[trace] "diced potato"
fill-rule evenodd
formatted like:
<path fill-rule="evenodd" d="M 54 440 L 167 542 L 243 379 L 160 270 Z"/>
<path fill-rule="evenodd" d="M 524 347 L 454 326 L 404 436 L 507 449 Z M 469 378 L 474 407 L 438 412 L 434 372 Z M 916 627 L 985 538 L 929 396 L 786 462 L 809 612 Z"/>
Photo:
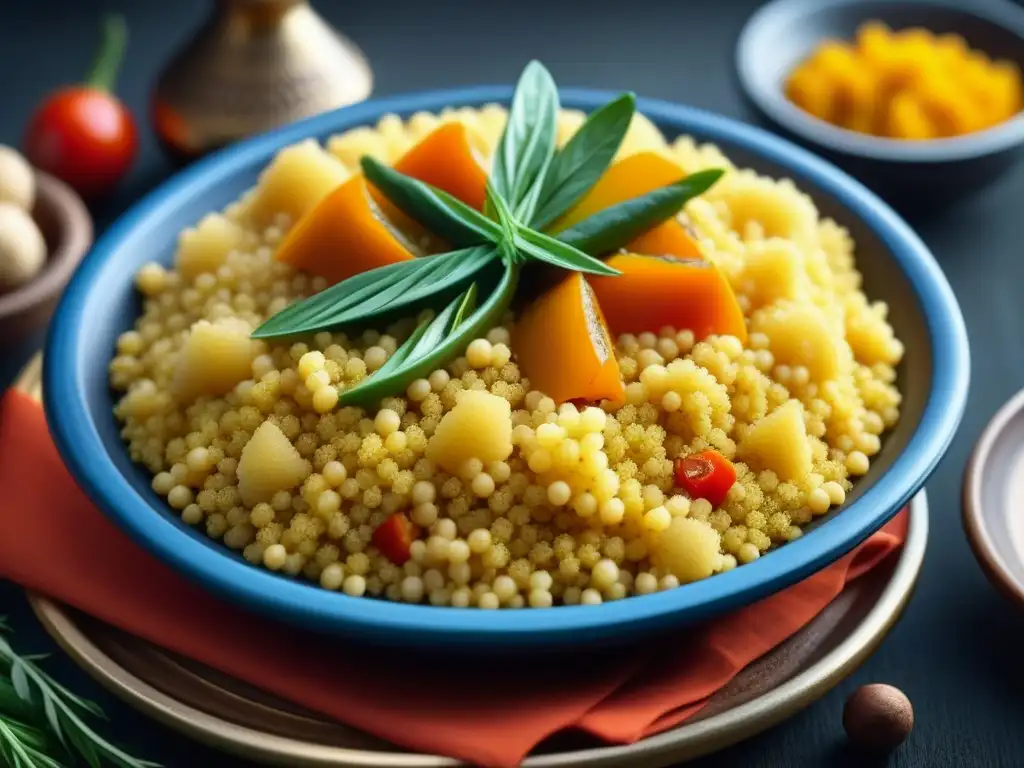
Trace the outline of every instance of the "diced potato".
<path fill-rule="evenodd" d="M 261 175 L 249 212 L 250 216 L 257 225 L 268 226 L 276 214 L 283 212 L 289 215 L 294 223 L 325 196 L 348 178 L 350 173 L 341 162 L 326 152 L 315 140 L 309 139 L 281 151 Z"/>
<path fill-rule="evenodd" d="M 863 364 L 870 366 L 880 363 L 896 365 L 903 356 L 903 344 L 896 339 L 892 328 L 886 320 L 882 310 L 865 307 L 855 312 L 848 312 L 846 316 L 846 337 L 856 359 Z"/>
<path fill-rule="evenodd" d="M 428 444 L 426 455 L 449 473 L 457 473 L 467 459 L 476 458 L 486 464 L 507 459 L 512 451 L 512 437 L 511 408 L 508 400 L 485 391 L 467 390 L 461 394 L 455 406 L 442 418 Z"/>
<path fill-rule="evenodd" d="M 738 446 L 737 455 L 748 464 L 758 470 L 771 470 L 783 481 L 803 479 L 812 469 L 812 451 L 799 401 L 789 400 L 753 424 Z"/>
<path fill-rule="evenodd" d="M 178 271 L 186 282 L 191 282 L 201 273 L 214 273 L 225 261 L 230 252 L 241 247 L 244 237 L 244 230 L 236 224 L 220 214 L 214 213 L 203 218 L 195 228 L 186 229 L 181 233 L 175 264 Z"/>
<path fill-rule="evenodd" d="M 770 339 L 770 349 L 777 363 L 793 366 L 801 365 L 807 368 L 813 381 L 821 382 L 838 378 L 842 372 L 842 342 L 829 320 L 820 309 L 810 304 L 786 303 L 788 304 L 768 307 L 755 313 L 751 319 L 750 331 L 764 333 Z"/>
<path fill-rule="evenodd" d="M 261 502 L 268 502 L 277 491 L 289 490 L 304 482 L 311 472 L 311 467 L 276 424 L 266 420 L 256 430 L 243 449 L 237 467 L 238 486 L 244 505 L 251 507 Z"/>
<path fill-rule="evenodd" d="M 386 139 L 372 127 L 358 127 L 331 137 L 327 140 L 327 150 L 330 154 L 353 172 L 357 172 L 360 166 L 360 159 L 364 156 L 369 156 L 386 163 L 388 156 Z"/>
<path fill-rule="evenodd" d="M 188 402 L 203 394 L 213 396 L 226 394 L 240 382 L 250 377 L 253 357 L 253 343 L 250 337 L 251 330 L 246 322 L 236 318 L 227 318 L 211 322 L 202 320 L 193 325 L 178 360 L 174 386 L 174 394 L 181 402 Z"/>
<path fill-rule="evenodd" d="M 616 155 L 615 160 L 620 160 L 625 157 L 643 152 L 665 152 L 668 147 L 667 141 L 662 133 L 649 118 L 639 112 L 634 112 L 630 125 Z"/>
<path fill-rule="evenodd" d="M 708 524 L 695 519 L 684 517 L 675 517 L 667 529 L 659 534 L 655 548 L 655 556 L 660 568 L 664 569 L 676 577 L 680 583 L 691 583 L 711 576 L 719 557 L 720 541 L 720 534 Z"/>
<path fill-rule="evenodd" d="M 745 268 L 741 277 L 743 290 L 755 308 L 770 304 L 780 299 L 790 299 L 800 296 L 804 289 L 805 277 L 800 253 L 792 243 L 777 238 L 749 245 Z"/>

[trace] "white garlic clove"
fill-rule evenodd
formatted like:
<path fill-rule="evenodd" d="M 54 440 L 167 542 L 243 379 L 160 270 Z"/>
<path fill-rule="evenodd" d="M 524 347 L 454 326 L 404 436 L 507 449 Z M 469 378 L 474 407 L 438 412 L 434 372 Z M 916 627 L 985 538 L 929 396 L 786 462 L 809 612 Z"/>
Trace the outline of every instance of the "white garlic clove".
<path fill-rule="evenodd" d="M 46 261 L 47 249 L 42 234 L 33 219 L 22 209 L 12 204 L 0 202 L 0 291 L 9 291 L 22 286 L 34 278 L 42 269 Z"/>
<path fill-rule="evenodd" d="M 35 202 L 36 190 L 35 175 L 33 169 L 23 156 L 17 150 L 5 145 L 0 145 L 0 202 L 10 203 L 27 212 L 31 211 Z"/>

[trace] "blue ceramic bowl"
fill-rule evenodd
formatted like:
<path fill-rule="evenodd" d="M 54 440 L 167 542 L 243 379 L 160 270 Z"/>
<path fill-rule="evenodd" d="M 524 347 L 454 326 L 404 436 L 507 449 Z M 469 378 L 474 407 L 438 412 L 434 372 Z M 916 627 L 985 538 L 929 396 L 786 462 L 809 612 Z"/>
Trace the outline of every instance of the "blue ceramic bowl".
<path fill-rule="evenodd" d="M 619 642 L 702 619 L 747 604 L 790 585 L 837 559 L 883 525 L 920 489 L 950 443 L 964 409 L 969 377 L 968 347 L 963 321 L 953 293 L 928 249 L 899 217 L 865 188 L 829 164 L 768 133 L 719 116 L 661 101 L 639 99 L 638 107 L 671 137 L 684 133 L 719 144 L 736 162 L 767 174 L 790 177 L 814 197 L 823 213 L 846 225 L 859 243 L 859 261 L 870 296 L 890 302 L 892 322 L 908 350 L 900 371 L 904 417 L 845 507 L 800 539 L 746 566 L 676 590 L 594 606 L 500 612 L 415 606 L 368 599 L 355 599 L 257 568 L 181 522 L 150 489 L 150 475 L 129 460 L 112 413 L 113 395 L 108 387 L 107 368 L 118 334 L 130 327 L 140 308 L 131 276 L 143 262 L 156 258 L 169 264 L 178 232 L 210 211 L 221 209 L 254 184 L 260 171 L 280 148 L 310 136 L 320 138 L 357 126 L 371 124 L 389 111 L 407 116 L 417 111 L 510 101 L 510 87 L 479 87 L 379 99 L 310 119 L 239 144 L 195 164 L 154 191 L 117 222 L 94 247 L 71 282 L 53 320 L 45 354 L 45 405 L 50 427 L 62 457 L 82 488 L 107 515 L 139 544 L 189 578 L 236 605 L 310 629 L 423 648 L 461 647 L 487 651 L 563 646 L 601 641 Z M 569 89 L 561 94 L 565 106 L 590 110 L 612 99 L 613 93 Z"/>
<path fill-rule="evenodd" d="M 951 204 L 995 181 L 1016 163 L 1024 148 L 1024 112 L 996 127 L 964 136 L 924 141 L 905 141 L 860 134 L 822 121 L 789 102 L 783 92 L 784 79 L 826 39 L 852 40 L 859 25 L 870 20 L 882 21 L 895 30 L 921 26 L 937 34 L 954 33 L 964 38 L 969 46 L 992 57 L 1011 60 L 1024 69 L 1024 10 L 1006 0 L 989 0 L 983 4 L 968 4 L 960 0 L 775 0 L 762 6 L 748 21 L 738 39 L 734 58 L 740 87 L 749 104 L 771 126 L 833 161 L 899 208 L 916 213 Z"/>

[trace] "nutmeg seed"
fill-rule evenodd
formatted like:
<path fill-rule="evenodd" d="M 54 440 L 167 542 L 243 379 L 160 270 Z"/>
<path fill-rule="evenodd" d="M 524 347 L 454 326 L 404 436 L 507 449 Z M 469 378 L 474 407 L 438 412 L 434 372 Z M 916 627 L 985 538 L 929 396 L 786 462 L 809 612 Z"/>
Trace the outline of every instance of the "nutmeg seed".
<path fill-rule="evenodd" d="M 888 752 L 896 748 L 907 738 L 913 727 L 914 720 L 912 704 L 905 694 L 893 686 L 882 684 L 873 684 L 860 687 L 849 697 L 844 708 L 843 724 L 850 741 L 858 747 L 874 751 Z"/>

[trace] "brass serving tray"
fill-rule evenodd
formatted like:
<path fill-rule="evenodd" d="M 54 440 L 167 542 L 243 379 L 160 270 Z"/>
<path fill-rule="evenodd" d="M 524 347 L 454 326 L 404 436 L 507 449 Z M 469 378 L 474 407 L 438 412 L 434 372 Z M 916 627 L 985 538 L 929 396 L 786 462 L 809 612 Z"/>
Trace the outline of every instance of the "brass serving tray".
<path fill-rule="evenodd" d="M 459 761 L 435 755 L 410 753 L 366 733 L 300 709 L 237 680 L 173 654 L 39 595 L 29 594 L 30 603 L 42 623 L 64 650 L 101 684 L 130 705 L 177 731 L 211 746 L 265 764 L 303 768 L 307 766 L 331 767 L 444 768 L 465 765 Z M 908 539 L 899 555 L 852 584 L 816 618 L 791 639 L 744 670 L 731 683 L 717 693 L 697 716 L 673 729 L 629 746 L 609 746 L 577 734 L 562 734 L 542 744 L 522 763 L 525 768 L 632 766 L 638 768 L 667 766 L 718 750 L 749 737 L 795 714 L 827 692 L 863 662 L 886 636 L 910 598 L 923 561 L 928 533 L 928 504 L 923 490 L 911 503 Z M 41 361 L 37 358 L 30 363 L 15 386 L 39 398 Z"/>

